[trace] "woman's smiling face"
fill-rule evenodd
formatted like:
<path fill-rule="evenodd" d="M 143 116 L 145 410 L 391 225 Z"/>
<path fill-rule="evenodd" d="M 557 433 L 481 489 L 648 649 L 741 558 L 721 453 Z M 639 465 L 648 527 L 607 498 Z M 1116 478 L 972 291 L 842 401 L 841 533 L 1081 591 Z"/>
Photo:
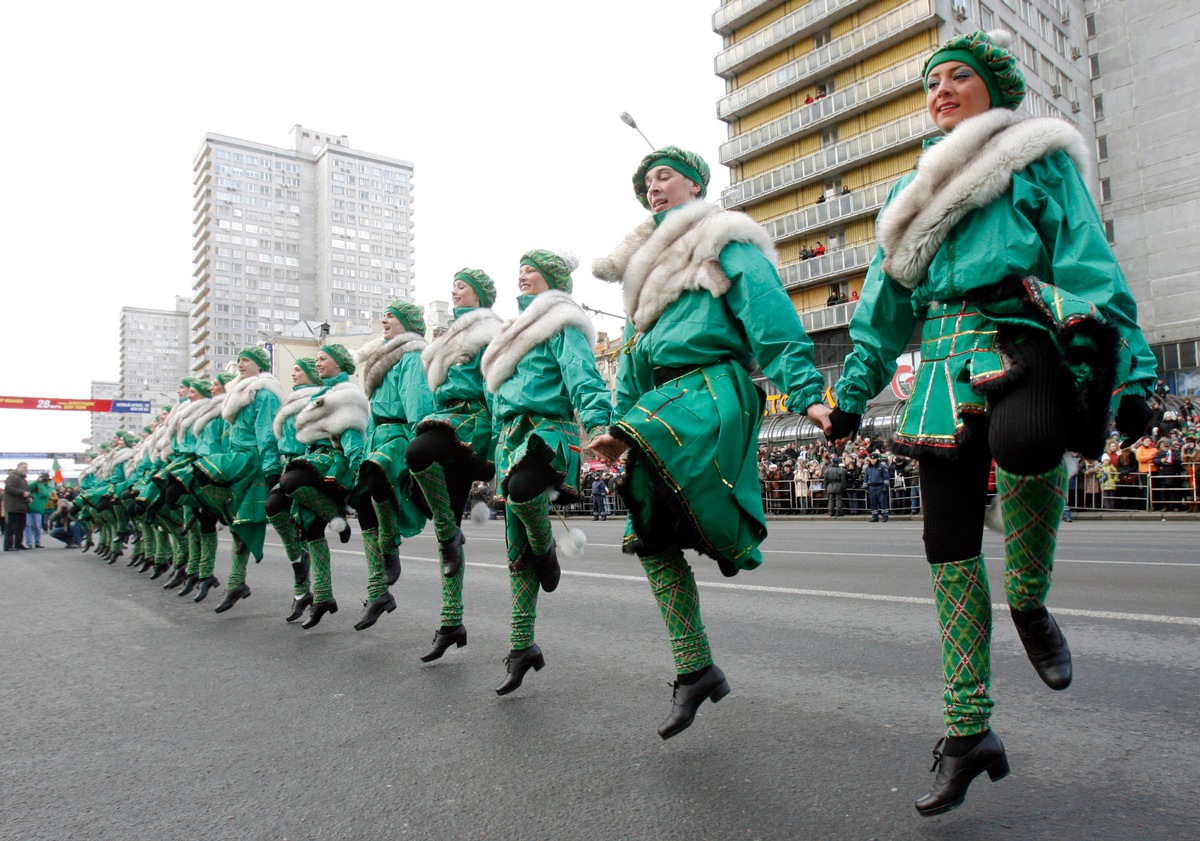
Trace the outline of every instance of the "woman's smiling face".
<path fill-rule="evenodd" d="M 927 109 L 933 121 L 942 131 L 947 133 L 965 119 L 983 113 L 991 108 L 991 96 L 986 84 L 976 71 L 966 64 L 952 61 L 935 66 L 926 77 L 927 95 Z"/>

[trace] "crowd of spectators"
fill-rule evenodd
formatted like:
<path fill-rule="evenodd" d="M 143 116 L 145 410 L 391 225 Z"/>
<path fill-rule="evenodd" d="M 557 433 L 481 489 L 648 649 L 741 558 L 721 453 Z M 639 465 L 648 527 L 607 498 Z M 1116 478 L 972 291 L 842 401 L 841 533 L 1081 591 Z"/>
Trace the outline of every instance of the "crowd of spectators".
<path fill-rule="evenodd" d="M 82 539 L 82 530 L 72 509 L 72 502 L 77 492 L 76 487 L 63 483 L 56 484 L 46 471 L 31 480 L 27 478 L 27 466 L 23 461 L 5 478 L 3 500 L 0 506 L 0 524 L 5 536 L 4 551 L 13 551 L 44 548 L 43 536 L 47 535 L 60 541 L 67 547 L 79 547 Z"/>

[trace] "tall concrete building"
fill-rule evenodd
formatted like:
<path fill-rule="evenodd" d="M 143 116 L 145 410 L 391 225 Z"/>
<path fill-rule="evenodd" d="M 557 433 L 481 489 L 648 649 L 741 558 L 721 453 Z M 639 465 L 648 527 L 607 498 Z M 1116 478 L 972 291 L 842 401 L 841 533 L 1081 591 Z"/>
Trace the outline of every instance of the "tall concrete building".
<path fill-rule="evenodd" d="M 209 372 L 224 368 L 243 346 L 270 341 L 303 319 L 342 325 L 347 330 L 377 321 L 386 305 L 396 298 L 411 298 L 413 286 L 412 197 L 413 165 L 407 161 L 352 149 L 346 136 L 319 132 L 295 125 L 292 150 L 209 133 L 194 160 L 195 209 L 194 274 L 191 322 L 191 370 Z"/>
<path fill-rule="evenodd" d="M 721 199 L 726 207 L 744 210 L 768 229 L 781 255 L 781 278 L 815 343 L 817 364 L 832 383 L 850 346 L 846 327 L 876 247 L 875 218 L 895 181 L 915 165 L 923 141 L 937 132 L 927 115 L 920 70 L 929 53 L 953 35 L 978 30 L 1006 29 L 1016 35 L 1012 46 L 1030 88 L 1021 112 L 1039 116 L 1055 115 L 1073 122 L 1090 141 L 1094 139 L 1088 45 L 1082 1 L 1068 0 L 728 0 L 713 13 L 713 28 L 724 37 L 724 48 L 715 59 L 715 71 L 727 81 L 727 94 L 717 102 L 718 117 L 728 124 L 728 140 L 720 147 L 720 163 L 730 168 L 730 186 Z"/>
<path fill-rule="evenodd" d="M 1175 395 L 1200 395 L 1200 200 L 1200 83 L 1194 70 L 1200 63 L 1200 4 L 1186 0 L 1147 0 L 1138 3 L 1115 0 L 1091 0 L 1084 4 L 1087 66 L 1092 77 L 1091 96 L 1084 99 L 1085 112 L 1095 123 L 1102 214 L 1114 250 L 1138 302 L 1140 321 L 1159 362 L 1159 372 Z"/>
<path fill-rule="evenodd" d="M 189 299 L 177 296 L 175 310 L 161 310 L 122 306 L 120 317 L 120 367 L 121 397 L 136 400 L 148 400 L 154 410 L 176 403 L 179 379 L 189 372 L 189 315 L 192 307 Z M 150 415 L 123 415 L 122 426 L 139 429 L 147 423 Z"/>

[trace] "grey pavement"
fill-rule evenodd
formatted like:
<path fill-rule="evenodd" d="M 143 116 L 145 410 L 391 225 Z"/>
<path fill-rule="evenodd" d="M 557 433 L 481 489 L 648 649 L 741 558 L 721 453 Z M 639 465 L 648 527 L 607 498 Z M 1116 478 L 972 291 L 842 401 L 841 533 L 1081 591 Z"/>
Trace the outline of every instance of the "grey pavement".
<path fill-rule="evenodd" d="M 997 609 L 994 650 L 995 729 L 1007 746 L 1013 773 L 995 784 L 979 777 L 962 808 L 934 819 L 920 818 L 911 803 L 932 782 L 930 751 L 941 730 L 939 651 L 918 522 L 772 521 L 764 567 L 724 580 L 710 560 L 695 560 L 706 624 L 733 692 L 718 705 L 704 704 L 693 728 L 664 743 L 654 731 L 669 709 L 672 667 L 663 625 L 638 563 L 618 551 L 623 522 L 571 521 L 590 535 L 584 558 L 567 560 L 560 590 L 541 597 L 538 636 L 548 665 L 509 697 L 495 696 L 507 647 L 509 590 L 500 522 L 465 526 L 468 645 L 429 665 L 420 663 L 438 622 L 440 592 L 432 533 L 405 542 L 397 610 L 366 632 L 353 631 L 366 585 L 358 537 L 334 550 L 334 588 L 342 610 L 308 631 L 282 621 L 290 605 L 290 571 L 271 533 L 264 563 L 250 568 L 251 597 L 218 616 L 219 590 L 197 605 L 126 567 L 57 547 L 0 555 L 2 667 L 0 674 L 0 838 L 5 839 L 800 839 L 1179 839 L 1200 837 L 1200 749 L 1196 721 L 1200 634 L 1200 563 L 1196 522 L 1080 522 L 1064 525 L 1051 602 L 1075 652 L 1076 682 L 1062 694 L 1043 687 L 1027 662 L 1005 613 Z M 995 603 L 1003 602 L 999 540 L 991 534 L 985 543 Z M 217 575 L 228 573 L 228 546 L 223 536 Z"/>

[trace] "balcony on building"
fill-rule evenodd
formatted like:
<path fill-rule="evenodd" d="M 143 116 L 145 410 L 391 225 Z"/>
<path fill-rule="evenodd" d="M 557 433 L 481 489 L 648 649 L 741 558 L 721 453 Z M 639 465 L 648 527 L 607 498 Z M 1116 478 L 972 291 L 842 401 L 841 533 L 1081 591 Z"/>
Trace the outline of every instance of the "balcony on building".
<path fill-rule="evenodd" d="M 882 104 L 903 94 L 921 87 L 920 73 L 924 57 L 914 57 L 903 63 L 861 80 L 778 118 L 732 138 L 719 146 L 720 164 L 731 166 L 776 148 Z"/>
<path fill-rule="evenodd" d="M 911 0 L 906 3 L 799 58 L 733 91 L 718 101 L 717 113 L 720 120 L 731 121 L 815 83 L 838 71 L 867 59 L 912 36 L 915 31 L 926 25 L 933 26 L 939 19 L 934 12 L 934 0 Z"/>
<path fill-rule="evenodd" d="M 717 56 L 714 63 L 715 73 L 725 79 L 732 79 L 739 73 L 770 56 L 776 54 L 787 47 L 828 28 L 831 24 L 857 9 L 870 4 L 874 0 L 813 0 L 800 8 L 724 49 Z"/>
<path fill-rule="evenodd" d="M 739 28 L 783 3 L 785 0 L 732 0 L 723 4 L 714 12 L 712 20 L 714 32 L 724 35 L 729 35 Z"/>
<path fill-rule="evenodd" d="M 844 327 L 848 325 L 859 302 L 855 300 L 846 303 L 838 304 L 798 313 L 802 325 L 806 333 L 810 336 L 821 332 Z"/>
<path fill-rule="evenodd" d="M 850 277 L 865 274 L 878 246 L 874 239 L 867 242 L 831 250 L 822 256 L 784 265 L 779 270 L 780 279 L 786 290 L 810 288 Z"/>
<path fill-rule="evenodd" d="M 747 207 L 783 191 L 794 190 L 813 181 L 826 180 L 844 171 L 859 167 L 868 162 L 920 144 L 923 140 L 936 134 L 937 130 L 923 112 L 906 116 L 844 141 L 833 144 L 816 152 L 731 186 L 722 194 L 721 201 L 724 207 L 731 209 Z"/>

